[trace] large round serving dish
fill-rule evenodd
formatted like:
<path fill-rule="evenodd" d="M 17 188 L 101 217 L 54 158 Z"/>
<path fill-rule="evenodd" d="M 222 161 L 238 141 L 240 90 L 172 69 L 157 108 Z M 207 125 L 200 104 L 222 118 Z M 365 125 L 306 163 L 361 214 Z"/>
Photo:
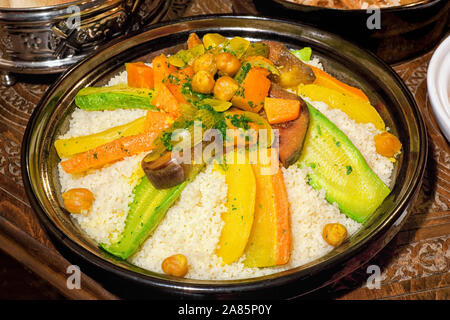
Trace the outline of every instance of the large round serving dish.
<path fill-rule="evenodd" d="M 129 297 L 154 298 L 169 296 L 196 298 L 284 298 L 298 296 L 333 282 L 353 271 L 367 261 L 386 245 L 399 230 L 408 216 L 408 210 L 419 188 L 426 163 L 427 143 L 424 122 L 414 99 L 404 84 L 392 69 L 374 55 L 332 34 L 304 25 L 266 18 L 227 16 L 207 16 L 156 25 L 135 36 L 121 39 L 68 70 L 47 92 L 32 115 L 23 140 L 22 157 L 23 179 L 31 203 L 57 246 L 78 263 L 83 263 L 90 272 L 110 290 Z M 341 246 L 319 259 L 290 270 L 262 277 L 241 280 L 217 281 L 178 279 L 161 274 L 144 270 L 106 254 L 77 227 L 63 208 L 59 191 L 57 166 L 59 159 L 53 145 L 55 137 L 67 130 L 68 121 L 74 108 L 73 99 L 78 90 L 86 86 L 105 85 L 109 78 L 123 71 L 125 62 L 136 61 L 149 61 L 162 52 L 168 54 L 178 51 L 191 31 L 201 36 L 206 33 L 219 32 L 225 36 L 241 36 L 250 40 L 275 39 L 292 48 L 311 46 L 316 56 L 320 58 L 326 70 L 342 80 L 362 88 L 392 131 L 403 142 L 403 151 L 394 170 L 394 185 L 391 193 L 383 203 L 370 223 Z"/>
<path fill-rule="evenodd" d="M 401 6 L 385 7 L 378 9 L 360 9 L 348 10 L 298 4 L 287 0 L 274 0 L 264 1 L 254 0 L 255 7 L 263 14 L 270 17 L 285 18 L 295 21 L 312 25 L 341 35 L 372 51 L 388 63 L 395 63 L 418 55 L 430 49 L 437 44 L 447 30 L 450 2 L 443 0 L 424 0 Z"/>
<path fill-rule="evenodd" d="M 139 30 L 142 26 L 159 21 L 167 11 L 172 1 L 150 0 L 78 0 L 67 3 L 53 6 L 25 8 L 0 8 L 0 69 L 4 72 L 10 72 L 30 74 L 55 73 L 60 73 L 83 58 L 98 47 L 119 36 L 129 32 Z"/>
<path fill-rule="evenodd" d="M 448 36 L 439 46 L 434 53 L 430 62 L 427 73 L 427 87 L 433 112 L 440 128 L 447 140 L 450 141 L 450 36 Z"/>

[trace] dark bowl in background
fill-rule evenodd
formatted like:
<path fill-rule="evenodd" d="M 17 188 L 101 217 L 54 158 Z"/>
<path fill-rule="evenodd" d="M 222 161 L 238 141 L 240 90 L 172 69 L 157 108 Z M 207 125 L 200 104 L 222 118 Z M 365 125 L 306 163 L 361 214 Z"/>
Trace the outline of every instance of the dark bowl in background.
<path fill-rule="evenodd" d="M 134 36 L 119 39 L 103 48 L 67 71 L 49 88 L 30 118 L 23 140 L 21 158 L 22 175 L 26 192 L 31 204 L 57 247 L 73 263 L 79 264 L 82 270 L 104 285 L 109 290 L 123 297 L 134 298 L 205 298 L 209 299 L 264 298 L 290 298 L 302 295 L 338 280 L 368 261 L 387 244 L 400 229 L 409 213 L 409 207 L 417 194 L 425 168 L 427 152 L 427 142 L 424 122 L 416 103 L 410 92 L 395 72 L 381 60 L 369 52 L 333 34 L 308 26 L 275 19 L 240 16 L 206 16 L 155 25 Z M 196 32 L 200 36 L 210 32 L 218 32 L 226 36 L 241 36 L 251 40 L 276 40 L 284 43 L 291 48 L 312 47 L 314 55 L 320 58 L 326 70 L 340 79 L 364 90 L 391 130 L 403 142 L 403 151 L 394 171 L 392 191 L 377 211 L 370 223 L 340 246 L 328 254 L 307 264 L 282 272 L 258 278 L 224 281 L 209 281 L 176 278 L 142 269 L 108 255 L 75 224 L 63 207 L 61 200 L 57 166 L 59 159 L 53 144 L 56 137 L 67 130 L 68 119 L 75 107 L 73 101 L 78 90 L 87 86 L 104 85 L 110 77 L 124 70 L 124 63 L 137 60 L 146 62 L 162 52 L 173 53 L 183 46 L 190 32 Z"/>
<path fill-rule="evenodd" d="M 368 19 L 375 13 L 364 10 L 346 10 L 304 5 L 293 3 L 286 0 L 253 0 L 254 5 L 259 12 L 266 16 L 287 19 L 321 28 L 340 35 L 368 49 L 389 63 L 394 63 L 414 57 L 434 47 L 448 30 L 448 21 L 450 5 L 450 0 L 426 0 L 404 6 L 380 8 L 379 15 L 381 24 L 379 29 L 369 29 L 367 25 Z"/>

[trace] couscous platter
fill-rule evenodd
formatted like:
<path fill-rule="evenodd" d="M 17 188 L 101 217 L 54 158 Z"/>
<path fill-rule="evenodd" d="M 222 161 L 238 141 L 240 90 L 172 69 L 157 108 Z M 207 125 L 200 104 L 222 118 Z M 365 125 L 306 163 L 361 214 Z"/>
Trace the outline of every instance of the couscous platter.
<path fill-rule="evenodd" d="M 268 19 L 245 17 L 213 17 L 193 19 L 154 27 L 143 33 L 110 45 L 63 75 L 42 100 L 27 129 L 28 143 L 24 150 L 28 191 L 45 224 L 65 248 L 115 276 L 140 286 L 162 289 L 172 294 L 200 294 L 209 292 L 219 296 L 230 294 L 259 295 L 279 286 L 287 287 L 284 296 L 298 295 L 344 275 L 382 248 L 398 229 L 407 213 L 406 208 L 420 183 L 426 152 L 422 121 L 412 98 L 392 70 L 372 55 L 335 36 L 304 26 Z M 214 148 L 193 136 L 184 149 L 173 143 L 176 129 L 195 133 L 200 120 L 200 134 L 213 129 L 223 144 Z M 186 158 L 199 145 L 201 151 L 214 150 L 207 159 Z M 228 139 L 232 130 L 239 130 L 232 142 Z M 268 155 L 269 161 L 263 164 L 263 153 Z"/>

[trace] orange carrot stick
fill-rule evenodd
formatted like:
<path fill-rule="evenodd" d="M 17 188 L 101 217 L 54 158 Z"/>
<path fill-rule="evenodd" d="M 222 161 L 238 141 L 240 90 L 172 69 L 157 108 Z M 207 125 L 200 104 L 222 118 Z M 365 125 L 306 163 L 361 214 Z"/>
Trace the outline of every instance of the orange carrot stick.
<path fill-rule="evenodd" d="M 163 84 L 165 78 L 171 73 L 177 71 L 176 67 L 173 66 L 169 64 L 167 57 L 163 54 L 161 54 L 153 59 L 152 63 L 154 74 L 154 87 L 157 88 L 162 84 Z"/>
<path fill-rule="evenodd" d="M 157 92 L 155 96 L 152 100 L 152 104 L 161 110 L 168 113 L 174 118 L 178 118 L 181 114 L 181 109 L 178 101 L 168 88 L 167 86 L 161 83 L 157 89 Z"/>
<path fill-rule="evenodd" d="M 165 112 L 149 110 L 147 113 L 144 124 L 144 132 L 151 132 L 153 131 L 160 132 L 167 128 L 170 124 L 171 117 L 166 113 Z"/>
<path fill-rule="evenodd" d="M 261 67 L 254 67 L 253 69 L 258 71 L 266 77 L 268 77 L 271 73 L 268 69 Z"/>
<path fill-rule="evenodd" d="M 291 237 L 289 204 L 287 194 L 283 179 L 282 171 L 279 168 L 276 173 L 270 174 L 265 174 L 263 170 L 270 170 L 269 165 L 265 165 L 258 163 L 252 165 L 255 176 L 256 184 L 256 191 L 254 221 L 245 253 L 246 257 L 244 264 L 249 267 L 266 267 L 280 265 L 287 263 L 290 257 Z"/>
<path fill-rule="evenodd" d="M 278 170 L 277 174 L 271 176 L 273 186 L 275 207 L 276 215 L 276 247 L 275 262 L 278 266 L 287 263 L 290 257 L 291 233 L 289 207 L 288 197 L 283 178 L 282 171 Z"/>
<path fill-rule="evenodd" d="M 285 122 L 296 119 L 299 115 L 300 107 L 300 100 L 285 99 L 265 97 L 264 109 L 266 113 L 267 119 L 270 124 L 273 124 Z"/>
<path fill-rule="evenodd" d="M 188 66 L 184 68 L 176 71 L 171 74 L 165 81 L 165 83 L 170 92 L 172 93 L 179 103 L 188 103 L 185 97 L 182 93 L 182 87 L 187 81 L 193 77 L 194 71 L 192 66 Z"/>
<path fill-rule="evenodd" d="M 61 165 L 64 171 L 72 174 L 81 173 L 91 169 L 96 169 L 108 164 L 121 160 L 125 157 L 135 155 L 141 152 L 149 151 L 153 148 L 152 144 L 159 132 L 155 131 L 151 131 L 146 133 L 120 138 L 113 141 L 90 150 L 76 155 L 69 159 L 61 162 Z"/>

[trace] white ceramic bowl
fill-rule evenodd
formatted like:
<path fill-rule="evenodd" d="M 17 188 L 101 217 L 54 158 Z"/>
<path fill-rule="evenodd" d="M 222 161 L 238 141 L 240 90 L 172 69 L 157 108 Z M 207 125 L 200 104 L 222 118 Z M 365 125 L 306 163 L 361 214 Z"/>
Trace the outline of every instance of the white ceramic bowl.
<path fill-rule="evenodd" d="M 433 111 L 438 124 L 440 127 L 442 132 L 448 141 L 450 142 L 450 36 L 447 37 L 439 46 L 434 53 L 430 62 L 427 75 L 427 82 L 428 92 Z"/>

